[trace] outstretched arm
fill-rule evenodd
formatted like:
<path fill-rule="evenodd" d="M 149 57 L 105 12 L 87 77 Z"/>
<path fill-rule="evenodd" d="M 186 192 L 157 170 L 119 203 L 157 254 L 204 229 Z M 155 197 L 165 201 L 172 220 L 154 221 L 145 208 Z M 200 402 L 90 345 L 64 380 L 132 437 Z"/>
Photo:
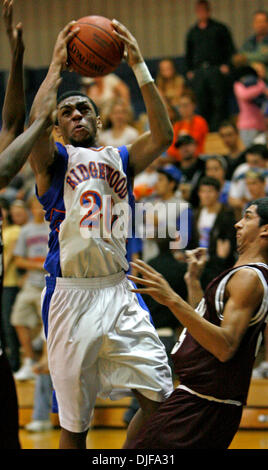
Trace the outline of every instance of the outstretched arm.
<path fill-rule="evenodd" d="M 150 131 L 143 134 L 132 144 L 129 147 L 130 163 L 133 169 L 134 175 L 143 171 L 154 159 L 158 157 L 171 145 L 173 138 L 173 130 L 168 115 L 166 107 L 150 75 L 136 40 L 128 30 L 127 28 L 117 21 L 113 19 L 113 24 L 116 34 L 125 44 L 127 51 L 127 55 L 126 59 L 129 65 L 133 70 L 139 84 L 146 108 L 149 122 Z"/>
<path fill-rule="evenodd" d="M 51 84 L 50 89 L 47 90 L 47 95 L 43 101 L 39 114 L 36 119 L 30 127 L 13 141 L 0 155 L 0 189 L 5 188 L 23 166 L 36 141 L 41 134 L 49 126 L 51 126 L 52 118 L 52 114 L 56 106 L 56 95 L 60 80 L 58 80 Z"/>
<path fill-rule="evenodd" d="M 263 295 L 263 287 L 256 273 L 252 270 L 246 268 L 235 273 L 227 285 L 227 290 L 228 300 L 226 301 L 223 313 L 223 319 L 220 326 L 214 325 L 196 313 L 194 309 L 178 295 L 174 292 L 162 275 L 141 260 L 133 264 L 142 275 L 142 279 L 129 275 L 128 278 L 146 287 L 138 289 L 132 289 L 133 292 L 150 295 L 158 302 L 167 306 L 198 343 L 222 362 L 226 362 L 235 354 L 244 335 L 248 327 L 251 317 L 261 302 Z"/>
<path fill-rule="evenodd" d="M 23 80 L 23 64 L 24 46 L 22 36 L 22 26 L 20 22 L 15 28 L 13 22 L 13 0 L 4 0 L 3 5 L 3 12 L 2 14 L 7 35 L 9 40 L 12 56 L 11 65 L 5 97 L 2 112 L 2 129 L 0 135 L 0 152 L 6 148 L 24 129 L 25 111 Z"/>
<path fill-rule="evenodd" d="M 80 28 L 76 28 L 70 32 L 70 28 L 76 22 L 72 21 L 66 25 L 64 29 L 59 34 L 55 44 L 51 63 L 46 77 L 39 89 L 35 97 L 32 107 L 29 120 L 31 124 L 38 116 L 42 107 L 44 98 L 45 98 L 52 84 L 60 78 L 62 70 L 66 66 L 67 58 L 67 45 Z M 42 133 L 33 148 L 30 157 L 30 163 L 36 178 L 36 182 L 39 196 L 42 196 L 49 188 L 51 175 L 49 170 L 54 161 L 55 153 L 55 145 L 52 132 L 53 128 L 52 126 Z"/>

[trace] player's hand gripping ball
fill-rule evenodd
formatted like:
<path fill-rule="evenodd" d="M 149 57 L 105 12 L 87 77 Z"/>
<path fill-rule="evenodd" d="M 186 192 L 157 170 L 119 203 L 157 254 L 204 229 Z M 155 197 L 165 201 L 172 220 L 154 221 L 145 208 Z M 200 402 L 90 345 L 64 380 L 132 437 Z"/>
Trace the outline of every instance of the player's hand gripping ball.
<path fill-rule="evenodd" d="M 111 21 L 105 17 L 99 16 L 88 16 L 77 20 L 71 30 L 79 26 L 80 30 L 68 44 L 68 63 L 75 71 L 81 75 L 89 77 L 103 76 L 115 70 L 122 60 L 124 53 L 124 44 L 116 35 Z"/>

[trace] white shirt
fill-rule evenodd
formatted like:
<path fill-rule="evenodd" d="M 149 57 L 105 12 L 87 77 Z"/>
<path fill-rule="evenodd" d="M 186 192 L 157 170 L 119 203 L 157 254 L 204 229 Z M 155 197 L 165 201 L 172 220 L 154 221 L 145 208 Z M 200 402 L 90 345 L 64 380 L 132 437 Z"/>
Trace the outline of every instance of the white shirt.
<path fill-rule="evenodd" d="M 208 248 L 209 244 L 209 242 L 210 232 L 215 222 L 217 215 L 216 213 L 210 213 L 206 208 L 202 208 L 200 214 L 198 221 L 199 241 L 199 246 L 202 247 Z"/>

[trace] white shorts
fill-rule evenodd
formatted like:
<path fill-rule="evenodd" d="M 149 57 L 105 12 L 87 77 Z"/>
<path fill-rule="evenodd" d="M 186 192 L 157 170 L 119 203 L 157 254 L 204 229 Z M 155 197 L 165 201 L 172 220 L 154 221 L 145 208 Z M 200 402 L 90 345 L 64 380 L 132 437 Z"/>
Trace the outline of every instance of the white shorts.
<path fill-rule="evenodd" d="M 135 389 L 151 400 L 160 402 L 167 398 L 173 390 L 172 376 L 165 349 L 151 322 L 149 313 L 141 304 L 138 296 L 130 290 L 133 286 L 123 272 L 107 277 L 90 279 L 56 278 L 53 294 L 44 302 L 46 291 L 42 294 L 43 310 L 47 310 L 46 324 L 48 357 L 49 367 L 58 403 L 60 424 L 64 429 L 74 432 L 82 432 L 88 429 L 97 397 L 115 399 L 132 394 L 131 389 Z"/>

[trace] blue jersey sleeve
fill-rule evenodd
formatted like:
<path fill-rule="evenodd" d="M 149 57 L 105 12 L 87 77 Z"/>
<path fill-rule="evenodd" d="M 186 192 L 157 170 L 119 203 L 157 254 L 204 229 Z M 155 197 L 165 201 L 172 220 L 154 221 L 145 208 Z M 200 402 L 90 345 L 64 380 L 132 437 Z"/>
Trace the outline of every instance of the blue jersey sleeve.
<path fill-rule="evenodd" d="M 38 191 L 36 186 L 36 195 L 39 201 L 44 207 L 46 220 L 50 221 L 51 211 L 56 208 L 62 208 L 63 196 L 63 191 L 64 179 L 67 168 L 68 160 L 68 154 L 65 147 L 61 144 L 57 142 L 57 156 L 52 171 L 52 179 L 50 187 L 44 195 L 40 196 L 38 195 Z"/>
<path fill-rule="evenodd" d="M 123 165 L 123 169 L 126 175 L 130 174 L 129 173 L 129 154 L 128 150 L 126 146 L 120 146 L 118 148 Z"/>
<path fill-rule="evenodd" d="M 65 217 L 65 209 L 63 193 L 64 189 L 64 183 L 68 162 L 68 154 L 65 147 L 61 144 L 57 142 L 57 156 L 55 160 L 55 163 L 52 169 L 52 179 L 50 187 L 46 193 L 41 196 L 38 195 L 38 191 L 36 186 L 36 196 L 44 208 L 45 212 L 45 219 L 50 223 L 50 229 L 49 242 L 48 244 L 49 250 L 44 267 L 50 275 L 56 277 L 61 276 L 60 262 L 59 257 L 59 244 L 58 237 L 60 224 L 61 224 Z"/>

